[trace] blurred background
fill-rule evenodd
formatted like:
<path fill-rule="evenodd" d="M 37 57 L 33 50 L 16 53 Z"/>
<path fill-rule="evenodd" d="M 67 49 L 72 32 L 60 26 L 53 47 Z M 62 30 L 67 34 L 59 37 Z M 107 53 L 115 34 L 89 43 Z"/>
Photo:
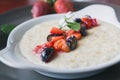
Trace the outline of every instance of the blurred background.
<path fill-rule="evenodd" d="M 0 0 L 0 14 L 2 14 L 8 11 L 16 8 L 23 7 L 29 5 L 31 5 L 36 1 L 38 0 Z M 120 1 L 118 0 L 72 0 L 75 1 L 88 1 L 93 2 L 106 3 L 108 4 L 109 2 L 109 4 L 120 5 Z"/>
<path fill-rule="evenodd" d="M 11 23 L 17 25 L 26 20 L 31 19 L 32 15 L 31 17 L 30 11 L 31 7 L 29 7 L 13 11 L 13 12 L 7 14 L 3 14 L 5 13 L 12 10 L 23 7 L 30 5 L 31 5 L 38 0 L 0 0 L 0 25 L 2 24 Z M 53 79 L 39 74 L 33 71 L 27 70 L 20 70 L 12 68 L 9 67 L 0 62 L 0 80 L 56 80 L 58 79 Z M 108 69 L 102 73 L 99 74 L 89 78 L 89 80 L 120 80 L 120 64 L 118 64 Z M 120 21 L 120 0 L 72 0 L 74 1 L 89 2 L 87 1 L 91 2 L 95 2 L 99 3 L 110 4 L 115 5 L 114 8 L 116 12 L 118 18 Z M 81 3 L 82 7 L 84 7 L 88 5 L 88 4 Z M 77 5 L 75 5 L 79 8 L 77 9 L 81 8 L 81 6 L 77 6 L 78 4 Z M 79 79 L 82 80 L 88 80 L 88 78 L 84 79 Z M 22 9 L 22 13 L 21 11 Z M 85 5 L 82 5 L 83 4 Z M 1 15 L 2 14 L 4 15 Z"/>

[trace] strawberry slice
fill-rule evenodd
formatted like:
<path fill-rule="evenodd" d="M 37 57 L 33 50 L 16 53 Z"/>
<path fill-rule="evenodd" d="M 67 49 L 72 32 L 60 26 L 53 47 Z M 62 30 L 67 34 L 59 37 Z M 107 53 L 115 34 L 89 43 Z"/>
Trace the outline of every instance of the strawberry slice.
<path fill-rule="evenodd" d="M 53 46 L 54 47 L 56 51 L 62 51 L 69 52 L 70 50 L 70 49 L 67 44 L 65 39 L 61 39 L 57 41 L 56 41 Z"/>
<path fill-rule="evenodd" d="M 96 18 L 93 18 L 92 21 L 92 25 L 94 26 L 98 26 L 98 24 Z"/>
<path fill-rule="evenodd" d="M 37 55 L 38 54 L 42 53 L 43 49 L 47 47 L 48 48 L 53 46 L 53 42 L 49 41 L 51 42 L 47 42 L 41 45 L 37 45 L 34 49 L 34 51 Z"/>
<path fill-rule="evenodd" d="M 73 35 L 79 40 L 81 37 L 81 33 L 78 32 L 71 29 L 66 31 L 66 36 L 70 36 Z"/>
<path fill-rule="evenodd" d="M 41 53 L 43 49 L 43 46 L 42 45 L 38 45 L 34 48 L 34 52 L 37 54 Z"/>
<path fill-rule="evenodd" d="M 82 35 L 81 37 L 81 33 L 76 32 L 72 34 L 70 34 L 76 37 L 78 41 L 80 38 L 81 40 Z"/>
<path fill-rule="evenodd" d="M 64 32 L 64 31 L 56 27 L 53 27 L 50 32 L 52 34 L 63 34 Z"/>
<path fill-rule="evenodd" d="M 93 27 L 92 23 L 92 19 L 88 18 L 82 18 L 82 23 L 83 21 L 86 25 L 86 28 L 89 29 Z"/>
<path fill-rule="evenodd" d="M 54 36 L 56 37 L 52 37 L 51 41 L 53 42 L 57 41 L 61 39 L 64 39 L 66 37 L 62 36 Z"/>
<path fill-rule="evenodd" d="M 53 46 L 53 42 L 51 40 L 50 42 L 46 42 L 45 45 L 47 47 L 52 47 Z"/>
<path fill-rule="evenodd" d="M 66 31 L 66 35 L 68 36 L 74 33 L 75 31 L 71 29 Z"/>

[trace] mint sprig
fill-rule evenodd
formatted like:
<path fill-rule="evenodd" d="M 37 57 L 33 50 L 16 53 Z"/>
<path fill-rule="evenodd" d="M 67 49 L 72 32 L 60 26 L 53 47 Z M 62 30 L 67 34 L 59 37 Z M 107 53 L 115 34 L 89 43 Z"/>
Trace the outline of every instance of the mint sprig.
<path fill-rule="evenodd" d="M 59 25 L 60 29 L 64 28 L 65 27 L 70 27 L 68 28 L 72 29 L 76 31 L 79 31 L 80 29 L 80 23 L 74 22 L 76 21 L 71 21 L 70 19 L 72 18 L 74 14 L 72 12 L 68 12 L 64 17 L 64 18 L 60 20 Z"/>
<path fill-rule="evenodd" d="M 72 29 L 76 31 L 80 30 L 80 24 L 75 22 L 67 22 L 67 26 Z"/>
<path fill-rule="evenodd" d="M 15 25 L 11 24 L 4 24 L 0 26 L 0 29 L 3 33 L 8 34 L 15 28 Z"/>
<path fill-rule="evenodd" d="M 13 29 L 14 27 L 15 29 L 15 25 L 11 24 L 4 24 L 0 26 L 0 49 L 2 49 L 6 46 L 7 42 L 7 39 L 9 34 Z"/>
<path fill-rule="evenodd" d="M 68 27 L 76 31 L 80 30 L 80 23 L 74 22 L 70 22 L 69 19 L 71 18 L 65 18 L 65 22 L 66 22 Z"/>

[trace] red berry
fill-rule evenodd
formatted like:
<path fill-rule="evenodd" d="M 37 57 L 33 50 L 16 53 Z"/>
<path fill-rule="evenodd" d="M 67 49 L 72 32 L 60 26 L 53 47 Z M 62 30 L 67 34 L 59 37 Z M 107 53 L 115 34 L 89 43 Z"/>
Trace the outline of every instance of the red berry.
<path fill-rule="evenodd" d="M 88 18 L 82 18 L 82 23 L 83 21 L 86 25 L 86 28 L 89 29 L 93 27 L 92 23 L 92 19 Z"/>
<path fill-rule="evenodd" d="M 56 41 L 53 46 L 56 51 L 60 51 L 69 52 L 70 50 L 67 44 L 65 39 L 60 39 Z"/>
<path fill-rule="evenodd" d="M 64 31 L 56 27 L 53 27 L 50 32 L 52 34 L 63 34 L 64 32 Z"/>
<path fill-rule="evenodd" d="M 75 31 L 71 29 L 66 31 L 66 35 L 68 36 L 74 33 Z"/>
<path fill-rule="evenodd" d="M 71 11 L 75 11 L 73 4 L 71 0 L 57 0 L 54 4 L 54 8 L 57 13 L 65 13 Z"/>
<path fill-rule="evenodd" d="M 57 37 L 52 37 L 51 41 L 54 43 L 55 42 L 61 39 L 64 39 L 66 37 L 62 36 L 55 36 Z"/>
<path fill-rule="evenodd" d="M 52 13 L 52 8 L 48 3 L 41 0 L 38 1 L 34 3 L 31 11 L 32 13 L 33 18 L 43 15 L 49 14 Z"/>
<path fill-rule="evenodd" d="M 34 48 L 34 52 L 37 54 L 42 52 L 43 48 L 43 46 L 42 45 L 38 45 Z"/>
<path fill-rule="evenodd" d="M 53 46 L 53 42 L 51 40 L 50 42 L 46 42 L 45 45 L 47 47 L 52 47 Z"/>
<path fill-rule="evenodd" d="M 94 26 L 98 26 L 98 24 L 96 18 L 93 18 L 92 21 L 92 25 Z"/>

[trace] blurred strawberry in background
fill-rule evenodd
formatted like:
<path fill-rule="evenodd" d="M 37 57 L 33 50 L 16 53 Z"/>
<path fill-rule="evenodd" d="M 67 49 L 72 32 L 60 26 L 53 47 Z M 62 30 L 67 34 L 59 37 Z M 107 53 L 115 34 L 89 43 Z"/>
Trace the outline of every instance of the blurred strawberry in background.
<path fill-rule="evenodd" d="M 33 18 L 35 18 L 43 15 L 50 14 L 54 12 L 59 13 L 66 13 L 70 11 L 75 11 L 74 5 L 73 4 L 71 0 L 40 0 L 36 1 L 33 5 L 32 10 L 31 10 Z"/>
<path fill-rule="evenodd" d="M 66 13 L 70 11 L 74 11 L 75 10 L 73 4 L 71 0 L 56 0 L 56 2 L 54 4 L 54 8 L 57 13 Z"/>
<path fill-rule="evenodd" d="M 32 13 L 33 18 L 43 15 L 49 14 L 52 13 L 52 8 L 49 3 L 41 0 L 40 0 L 36 2 L 35 2 L 33 6 L 31 11 Z"/>

